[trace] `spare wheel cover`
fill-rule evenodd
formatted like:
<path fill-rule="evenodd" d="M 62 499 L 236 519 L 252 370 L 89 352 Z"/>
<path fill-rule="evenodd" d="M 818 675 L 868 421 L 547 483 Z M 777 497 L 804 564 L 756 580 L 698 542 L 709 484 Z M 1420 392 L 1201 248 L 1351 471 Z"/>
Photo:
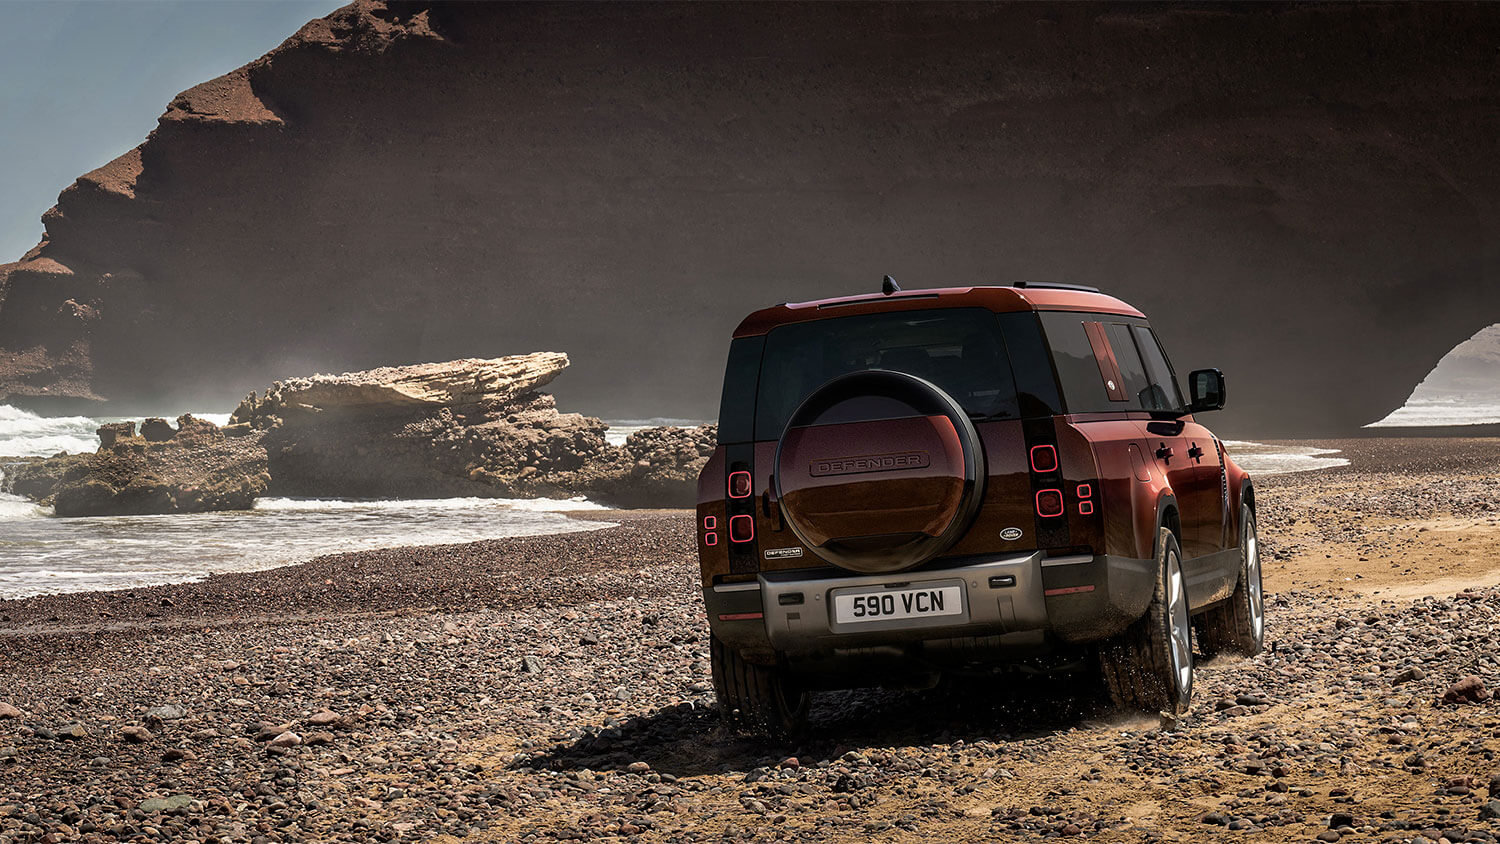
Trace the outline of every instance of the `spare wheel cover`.
<path fill-rule="evenodd" d="M 972 522 L 984 493 L 985 467 L 978 436 L 966 412 L 943 389 L 919 377 L 888 370 L 867 370 L 839 376 L 815 390 L 792 414 L 778 444 L 775 461 L 775 486 L 784 518 L 797 537 L 820 558 L 839 567 L 862 573 L 896 572 L 917 566 L 948 550 Z"/>

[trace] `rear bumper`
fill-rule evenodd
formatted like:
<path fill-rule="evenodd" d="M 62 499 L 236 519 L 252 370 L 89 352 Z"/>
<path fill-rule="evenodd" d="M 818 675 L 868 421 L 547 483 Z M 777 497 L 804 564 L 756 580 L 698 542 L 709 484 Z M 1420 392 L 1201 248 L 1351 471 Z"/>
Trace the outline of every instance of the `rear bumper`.
<path fill-rule="evenodd" d="M 1144 613 L 1154 590 L 1154 561 L 1101 555 L 1052 557 L 1038 553 L 965 559 L 940 568 L 883 575 L 859 575 L 828 568 L 762 573 L 756 581 L 716 585 L 704 590 L 710 625 L 718 637 L 753 660 L 824 663 L 843 655 L 880 660 L 880 654 L 934 664 L 1020 658 L 1063 644 L 1083 644 L 1115 636 Z M 950 616 L 838 624 L 830 609 L 836 589 L 938 587 L 957 583 L 963 584 L 963 612 Z"/>

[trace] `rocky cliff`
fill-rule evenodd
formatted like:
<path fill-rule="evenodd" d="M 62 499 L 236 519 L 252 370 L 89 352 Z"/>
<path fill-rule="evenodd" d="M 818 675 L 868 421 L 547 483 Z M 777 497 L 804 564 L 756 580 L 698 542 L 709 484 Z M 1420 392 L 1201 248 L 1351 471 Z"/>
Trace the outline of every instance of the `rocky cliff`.
<path fill-rule="evenodd" d="M 887 271 L 908 286 L 986 283 L 1028 277 L 1096 283 L 1152 313 L 1179 368 L 1222 366 L 1232 389 L 1219 429 L 1262 435 L 1343 431 L 1385 415 L 1450 347 L 1500 316 L 1495 138 L 1500 135 L 1500 6 L 1244 4 L 1218 6 L 738 4 L 455 4 L 358 2 L 307 26 L 259 61 L 179 95 L 144 144 L 69 186 L 46 216 L 46 240 L 17 263 L 0 268 L 0 396 L 35 405 L 55 396 L 109 399 L 114 406 L 224 402 L 284 372 L 329 371 L 538 348 L 569 348 L 583 367 L 559 395 L 578 410 L 624 417 L 713 417 L 728 331 L 744 312 L 767 303 L 870 290 Z"/>

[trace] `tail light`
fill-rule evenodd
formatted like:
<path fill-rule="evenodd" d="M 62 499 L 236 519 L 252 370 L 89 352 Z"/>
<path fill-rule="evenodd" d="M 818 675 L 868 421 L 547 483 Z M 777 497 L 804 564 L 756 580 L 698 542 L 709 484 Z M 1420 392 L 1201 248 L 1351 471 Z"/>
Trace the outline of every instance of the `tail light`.
<path fill-rule="evenodd" d="M 1063 495 L 1061 489 L 1044 489 L 1037 492 L 1035 496 L 1035 502 L 1037 515 L 1043 518 L 1054 518 L 1063 515 L 1065 510 Z"/>
<path fill-rule="evenodd" d="M 1039 474 L 1044 474 L 1052 472 L 1058 468 L 1058 459 L 1055 446 L 1048 444 L 1034 446 L 1030 450 L 1030 460 L 1033 471 Z"/>
<path fill-rule="evenodd" d="M 717 525 L 717 520 L 715 516 L 710 515 L 703 518 L 704 540 L 705 545 L 712 546 L 717 545 L 718 535 L 716 531 Z"/>
<path fill-rule="evenodd" d="M 1094 512 L 1094 507 L 1092 499 L 1092 485 L 1084 483 L 1077 486 L 1076 491 L 1079 502 L 1079 507 L 1078 511 L 1080 515 L 1090 515 Z"/>
<path fill-rule="evenodd" d="M 729 521 L 729 536 L 732 543 L 746 543 L 754 540 L 754 518 L 749 515 L 737 515 L 731 517 Z"/>
<path fill-rule="evenodd" d="M 749 471 L 735 471 L 730 474 L 728 480 L 728 494 L 730 498 L 742 499 L 750 496 L 752 488 L 752 479 Z"/>

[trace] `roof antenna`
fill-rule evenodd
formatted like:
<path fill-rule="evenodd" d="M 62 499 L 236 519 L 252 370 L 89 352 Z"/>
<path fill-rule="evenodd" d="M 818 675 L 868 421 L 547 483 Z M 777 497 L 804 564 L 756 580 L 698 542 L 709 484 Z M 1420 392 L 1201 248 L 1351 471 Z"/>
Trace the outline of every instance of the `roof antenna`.
<path fill-rule="evenodd" d="M 882 288 L 883 294 L 888 296 L 901 291 L 901 287 L 897 283 L 891 275 L 885 275 L 883 279 Z"/>

